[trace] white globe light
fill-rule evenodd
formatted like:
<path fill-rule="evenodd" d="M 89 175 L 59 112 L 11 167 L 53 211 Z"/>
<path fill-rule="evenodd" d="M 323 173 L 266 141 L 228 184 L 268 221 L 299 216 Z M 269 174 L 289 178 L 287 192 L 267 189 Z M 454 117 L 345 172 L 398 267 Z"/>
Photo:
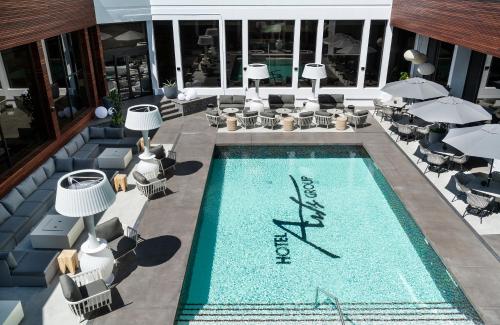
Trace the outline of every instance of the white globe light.
<path fill-rule="evenodd" d="M 189 100 L 191 99 L 195 99 L 197 97 L 197 93 L 195 89 L 190 88 L 185 91 L 186 98 L 190 97 L 189 98 Z"/>
<path fill-rule="evenodd" d="M 433 64 L 429 63 L 422 63 L 424 64 L 420 64 L 417 68 L 417 72 L 422 75 L 424 76 L 433 74 L 435 71 L 435 67 Z"/>
<path fill-rule="evenodd" d="M 108 111 L 104 106 L 100 106 L 96 108 L 95 112 L 95 116 L 100 119 L 107 117 L 108 113 Z"/>
<path fill-rule="evenodd" d="M 406 51 L 405 50 L 404 56 L 405 60 L 409 61 L 415 64 L 421 64 L 425 62 L 427 58 L 426 57 L 424 54 L 416 50 L 411 49 Z"/>
<path fill-rule="evenodd" d="M 186 97 L 184 93 L 179 93 L 177 97 L 179 101 L 180 100 L 186 100 Z"/>

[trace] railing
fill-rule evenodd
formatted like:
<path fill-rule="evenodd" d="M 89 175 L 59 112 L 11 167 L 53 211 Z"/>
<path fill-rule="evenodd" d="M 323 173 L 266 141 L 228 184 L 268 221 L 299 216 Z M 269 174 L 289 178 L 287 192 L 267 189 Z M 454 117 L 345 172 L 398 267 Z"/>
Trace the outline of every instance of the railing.
<path fill-rule="evenodd" d="M 342 312 L 338 298 L 334 295 L 329 292 L 328 292 L 321 288 L 317 287 L 316 289 L 315 306 L 316 308 L 320 305 L 319 300 L 319 295 L 320 291 L 322 293 L 331 299 L 332 299 L 339 315 L 340 320 L 342 325 L 345 325 L 343 312 Z"/>

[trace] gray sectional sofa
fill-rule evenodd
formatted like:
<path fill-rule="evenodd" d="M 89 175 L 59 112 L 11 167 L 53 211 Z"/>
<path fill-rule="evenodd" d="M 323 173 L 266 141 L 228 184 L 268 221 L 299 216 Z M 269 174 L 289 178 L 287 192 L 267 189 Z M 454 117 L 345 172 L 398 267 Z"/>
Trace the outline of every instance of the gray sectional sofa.
<path fill-rule="evenodd" d="M 276 95 L 270 94 L 268 97 L 269 106 L 271 110 L 279 109 L 280 108 L 295 109 L 295 96 L 293 95 Z"/>
<path fill-rule="evenodd" d="M 52 157 L 8 193 L 0 199 L 0 253 L 11 251 L 41 220 L 55 204 L 56 191 L 58 179 L 65 174 L 74 170 L 97 168 L 97 156 L 100 151 L 99 146 L 112 147 L 131 147 L 134 152 L 138 151 L 139 137 L 125 136 L 123 128 L 91 127 L 85 129 L 71 140 Z M 35 251 L 14 251 L 15 254 L 9 258 L 18 260 L 15 269 L 0 257 L 0 276 L 4 277 L 3 272 L 10 270 L 12 274 L 12 279 L 7 281 L 0 281 L 0 285 L 33 285 L 33 283 L 45 283 L 43 279 L 53 271 L 48 265 L 39 265 L 36 270 L 37 263 L 28 263 L 29 260 L 42 263 L 55 261 L 45 254 L 37 255 Z M 114 170 L 103 170 L 110 179 L 117 172 Z M 35 278 L 26 280 L 26 275 L 30 271 Z M 58 251 L 47 251 L 56 255 Z M 18 263 L 21 259 L 25 263 Z M 42 269 L 50 273 L 43 273 Z M 14 276 L 17 271 L 17 277 Z"/>
<path fill-rule="evenodd" d="M 242 95 L 220 95 L 219 98 L 219 109 L 222 110 L 226 108 L 237 108 L 241 110 L 243 110 L 245 106 L 245 103 L 246 97 Z"/>

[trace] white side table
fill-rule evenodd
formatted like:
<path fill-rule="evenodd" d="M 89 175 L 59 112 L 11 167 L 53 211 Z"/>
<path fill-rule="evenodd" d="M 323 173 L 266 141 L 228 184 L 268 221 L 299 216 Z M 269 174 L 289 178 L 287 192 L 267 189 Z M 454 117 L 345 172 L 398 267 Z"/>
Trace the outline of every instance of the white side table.
<path fill-rule="evenodd" d="M 7 325 L 16 325 L 20 323 L 24 317 L 24 314 L 21 302 L 22 301 L 12 300 L 0 301 L 0 324 Z"/>

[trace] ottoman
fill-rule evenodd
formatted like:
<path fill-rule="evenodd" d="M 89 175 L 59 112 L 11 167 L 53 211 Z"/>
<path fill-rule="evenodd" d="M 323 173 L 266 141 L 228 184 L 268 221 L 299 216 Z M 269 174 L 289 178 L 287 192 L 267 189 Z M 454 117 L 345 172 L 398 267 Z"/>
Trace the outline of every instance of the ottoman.
<path fill-rule="evenodd" d="M 347 127 L 347 117 L 343 115 L 340 115 L 340 116 L 336 118 L 336 123 L 335 121 L 336 129 L 339 130 L 345 130 Z"/>
<path fill-rule="evenodd" d="M 234 117 L 227 117 L 226 122 L 227 126 L 227 130 L 230 131 L 236 131 L 237 129 L 237 119 Z"/>
<path fill-rule="evenodd" d="M 129 148 L 107 148 L 97 157 L 99 168 L 108 169 L 125 169 L 128 165 L 132 159 L 132 150 Z"/>
<path fill-rule="evenodd" d="M 293 131 L 294 129 L 294 118 L 292 117 L 287 117 L 283 119 L 283 130 L 286 131 Z"/>
<path fill-rule="evenodd" d="M 24 317 L 23 309 L 20 301 L 16 300 L 2 300 L 0 303 L 0 323 L 4 325 L 16 325 L 20 323 Z"/>

